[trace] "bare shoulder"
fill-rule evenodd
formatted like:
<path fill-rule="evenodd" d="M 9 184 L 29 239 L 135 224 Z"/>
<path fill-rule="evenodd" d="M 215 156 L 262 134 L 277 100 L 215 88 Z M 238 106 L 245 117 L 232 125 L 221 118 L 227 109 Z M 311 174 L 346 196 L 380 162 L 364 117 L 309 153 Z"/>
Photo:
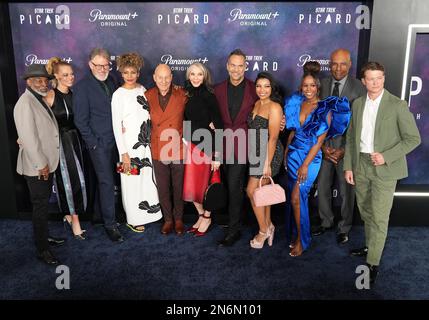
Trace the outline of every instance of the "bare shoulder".
<path fill-rule="evenodd" d="M 283 109 L 281 105 L 279 103 L 275 102 L 271 102 L 269 106 L 269 114 L 272 115 L 278 116 L 278 115 L 282 116 L 283 114 Z"/>

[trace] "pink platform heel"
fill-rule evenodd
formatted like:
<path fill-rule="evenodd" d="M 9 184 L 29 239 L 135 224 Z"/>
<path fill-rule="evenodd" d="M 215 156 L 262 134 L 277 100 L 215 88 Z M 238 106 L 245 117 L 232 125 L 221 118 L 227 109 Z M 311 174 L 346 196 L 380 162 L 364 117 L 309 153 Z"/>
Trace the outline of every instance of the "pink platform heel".
<path fill-rule="evenodd" d="M 266 240 L 268 239 L 270 235 L 267 229 L 267 232 L 265 232 L 259 231 L 259 234 L 263 236 L 263 237 L 262 241 L 259 242 L 258 243 L 256 235 L 250 242 L 250 246 L 255 249 L 262 249 L 264 245 L 265 241 Z"/>

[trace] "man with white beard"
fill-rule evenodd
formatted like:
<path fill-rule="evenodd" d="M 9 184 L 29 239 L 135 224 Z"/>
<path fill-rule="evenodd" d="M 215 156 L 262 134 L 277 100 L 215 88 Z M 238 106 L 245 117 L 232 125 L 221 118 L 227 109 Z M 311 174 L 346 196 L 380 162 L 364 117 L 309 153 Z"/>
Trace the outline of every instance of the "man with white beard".
<path fill-rule="evenodd" d="M 99 208 L 103 219 L 105 229 L 110 239 L 115 242 L 121 242 L 124 240 L 117 226 L 115 214 L 114 175 L 115 160 L 117 156 L 117 152 L 112 124 L 111 103 L 112 94 L 117 87 L 113 79 L 109 74 L 110 68 L 110 55 L 107 50 L 100 48 L 96 48 L 91 51 L 89 58 L 89 67 L 91 72 L 74 86 L 73 97 L 74 122 L 80 132 L 88 150 L 94 168 L 98 183 L 95 198 L 96 203 L 94 207 Z"/>
<path fill-rule="evenodd" d="M 37 257 L 50 266 L 60 263 L 50 250 L 49 245 L 62 245 L 65 240 L 49 236 L 48 229 L 48 210 L 53 174 L 58 166 L 59 158 L 59 134 L 57 122 L 52 112 L 42 98 L 48 94 L 48 81 L 53 77 L 47 73 L 44 65 L 29 65 L 23 77 L 26 81 L 27 87 L 17 102 L 14 109 L 14 119 L 19 139 L 19 153 L 17 159 L 17 173 L 24 176 L 28 186 L 33 209 L 32 216 L 35 243 L 37 250 Z"/>

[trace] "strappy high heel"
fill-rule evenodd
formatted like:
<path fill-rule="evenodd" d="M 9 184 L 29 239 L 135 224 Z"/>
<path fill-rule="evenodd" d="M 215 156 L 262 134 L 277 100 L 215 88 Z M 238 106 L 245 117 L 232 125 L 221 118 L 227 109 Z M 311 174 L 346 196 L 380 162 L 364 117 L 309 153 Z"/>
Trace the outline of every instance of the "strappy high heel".
<path fill-rule="evenodd" d="M 259 234 L 263 236 L 263 240 L 259 242 L 257 240 L 257 236 L 254 237 L 250 242 L 250 246 L 255 249 L 259 249 L 263 248 L 265 241 L 265 240 L 269 238 L 270 234 L 267 229 L 267 232 L 265 232 L 259 231 Z"/>
<path fill-rule="evenodd" d="M 86 230 L 82 230 L 82 233 L 80 234 L 75 234 L 72 227 L 72 222 L 67 220 L 66 216 L 64 216 L 63 219 L 64 229 L 68 228 L 66 227 L 68 226 L 72 233 L 74 238 L 78 240 L 86 240 Z"/>
<path fill-rule="evenodd" d="M 205 235 L 210 229 L 211 225 L 211 216 L 208 216 L 208 217 L 203 214 L 202 217 L 206 219 L 210 219 L 210 224 L 204 232 L 198 231 L 198 229 L 194 232 L 194 236 L 196 237 L 200 237 Z"/>
<path fill-rule="evenodd" d="M 198 226 L 197 228 L 193 227 L 191 227 L 185 232 L 188 233 L 194 233 L 198 230 Z M 203 216 L 203 214 L 199 214 L 199 217 Z"/>

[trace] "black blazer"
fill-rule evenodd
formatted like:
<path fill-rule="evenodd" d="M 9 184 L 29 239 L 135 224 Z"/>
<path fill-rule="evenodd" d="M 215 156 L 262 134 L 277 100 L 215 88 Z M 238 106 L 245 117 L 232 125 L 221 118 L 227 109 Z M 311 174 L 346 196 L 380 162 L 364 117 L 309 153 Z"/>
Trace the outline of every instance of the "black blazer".
<path fill-rule="evenodd" d="M 102 86 L 91 73 L 81 80 L 74 86 L 73 95 L 74 122 L 88 148 L 94 148 L 94 146 L 110 146 L 115 143 L 112 125 L 111 100 L 111 96 L 108 96 Z M 110 74 L 106 82 L 112 94 L 116 89 L 116 84 Z"/>

